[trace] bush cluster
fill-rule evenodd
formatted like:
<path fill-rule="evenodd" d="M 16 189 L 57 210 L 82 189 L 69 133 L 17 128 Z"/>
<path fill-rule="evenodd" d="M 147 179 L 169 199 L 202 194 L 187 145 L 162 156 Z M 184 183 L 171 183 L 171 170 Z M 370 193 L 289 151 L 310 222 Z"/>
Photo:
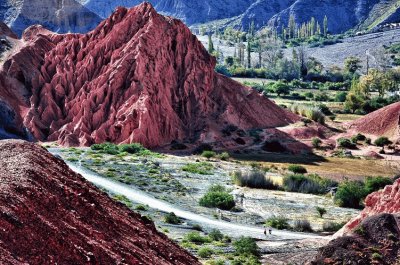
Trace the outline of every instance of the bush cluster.
<path fill-rule="evenodd" d="M 323 124 L 325 124 L 325 120 L 326 118 L 324 114 L 319 107 L 315 106 L 304 105 L 298 104 L 292 104 L 289 108 L 292 112 L 299 115 L 307 118 L 310 120 Z"/>
<path fill-rule="evenodd" d="M 261 170 L 254 168 L 252 170 L 248 171 L 236 171 L 234 172 L 232 177 L 234 182 L 237 186 L 254 188 L 265 189 L 276 190 L 280 188 L 279 186 L 275 184 L 272 180 L 266 177 L 265 173 Z"/>
<path fill-rule="evenodd" d="M 289 223 L 287 218 L 282 216 L 275 216 L 268 218 L 266 221 L 266 225 L 273 228 L 281 230 L 284 229 L 289 229 L 290 227 Z"/>
<path fill-rule="evenodd" d="M 337 186 L 336 182 L 331 180 L 322 178 L 318 175 L 314 174 L 305 176 L 306 175 L 295 174 L 291 174 L 293 175 L 288 175 L 284 177 L 283 182 L 283 186 L 286 191 L 293 192 L 305 193 L 316 194 L 324 194 L 328 192 L 329 188 Z"/>
<path fill-rule="evenodd" d="M 296 174 L 303 174 L 307 173 L 307 172 L 306 168 L 300 165 L 289 165 L 288 168 L 288 170 Z"/>
<path fill-rule="evenodd" d="M 212 185 L 208 190 L 206 194 L 201 198 L 199 202 L 200 206 L 211 208 L 218 208 L 224 210 L 230 210 L 235 206 L 235 202 L 234 198 L 226 189 L 226 188 L 220 185 Z"/>
<path fill-rule="evenodd" d="M 371 193 L 379 190 L 383 188 L 387 185 L 394 183 L 392 179 L 385 177 L 367 177 L 364 182 L 360 181 L 346 181 L 339 184 L 338 189 L 335 195 L 335 203 L 341 207 L 355 208 L 358 209 L 363 207 L 363 201 L 367 195 Z"/>

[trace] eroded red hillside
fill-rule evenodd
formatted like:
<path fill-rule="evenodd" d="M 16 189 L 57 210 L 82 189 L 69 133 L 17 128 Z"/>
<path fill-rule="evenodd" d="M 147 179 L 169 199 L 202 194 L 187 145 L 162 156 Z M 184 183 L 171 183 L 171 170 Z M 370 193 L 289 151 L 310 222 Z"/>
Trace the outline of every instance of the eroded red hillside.
<path fill-rule="evenodd" d="M 93 31 L 85 35 L 77 34 L 60 35 L 51 33 L 39 27 L 33 27 L 24 32 L 23 47 L 5 62 L 2 73 L 17 86 L 21 86 L 29 92 L 24 93 L 25 100 L 20 101 L 20 113 L 24 118 L 24 124 L 38 140 L 58 141 L 65 145 L 87 145 L 108 141 L 116 143 L 129 142 L 139 142 L 148 147 L 162 146 L 174 140 L 190 142 L 212 142 L 218 140 L 227 126 L 234 126 L 244 130 L 255 128 L 268 128 L 287 125 L 298 120 L 297 116 L 287 112 L 253 90 L 214 72 L 215 59 L 209 55 L 202 45 L 184 24 L 178 20 L 158 15 L 150 4 L 144 3 L 132 9 L 118 8 L 109 19 L 105 20 Z"/>
<path fill-rule="evenodd" d="M 400 140 L 400 101 L 378 110 L 359 119 L 349 124 L 349 129 L 358 132 L 378 137 L 382 136 L 386 136 L 390 138 L 395 141 Z"/>
<path fill-rule="evenodd" d="M 66 164 L 53 156 L 40 146 L 18 140 L 0 141 L 0 264 L 146 264 L 150 265 L 159 264 L 200 264 L 197 260 L 163 235 L 157 232 L 153 223 L 133 212 L 123 205 L 112 200 L 104 193 L 86 181 L 79 175 L 70 170 Z"/>

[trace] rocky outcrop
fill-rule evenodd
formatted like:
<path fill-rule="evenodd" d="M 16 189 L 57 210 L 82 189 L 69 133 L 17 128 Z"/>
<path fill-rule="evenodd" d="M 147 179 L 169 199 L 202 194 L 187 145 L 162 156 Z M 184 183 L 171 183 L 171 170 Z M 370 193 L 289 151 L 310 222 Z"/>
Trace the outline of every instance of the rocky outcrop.
<path fill-rule="evenodd" d="M 78 2 L 74 0 L 21 0 L 19 1 L 3 1 L 0 5 L 0 20 L 4 21 L 14 32 L 20 35 L 28 27 L 35 24 L 40 24 L 53 31 L 61 33 L 70 32 L 79 32 L 84 33 L 96 27 L 101 20 L 100 17 L 83 6 Z"/>
<path fill-rule="evenodd" d="M 352 230 L 356 227 L 365 219 L 371 216 L 376 215 L 382 213 L 400 213 L 400 180 L 398 180 L 392 185 L 387 186 L 382 190 L 378 191 L 371 194 L 365 199 L 365 207 L 363 211 L 356 217 L 346 224 L 346 226 L 336 234 L 336 237 L 347 233 Z"/>
<path fill-rule="evenodd" d="M 389 138 L 394 141 L 398 141 L 400 138 L 400 101 L 391 105 L 385 107 L 367 115 L 348 124 L 348 129 L 351 131 L 362 133 L 376 137 L 385 136 Z"/>
<path fill-rule="evenodd" d="M 365 219 L 357 228 L 353 230 L 351 234 L 333 240 L 326 246 L 321 248 L 316 258 L 311 264 L 315 265 L 324 264 L 336 265 L 343 264 L 379 264 L 386 265 L 397 264 L 400 253 L 400 219 L 398 215 L 386 214 L 379 214 Z"/>
<path fill-rule="evenodd" d="M 93 31 L 85 35 L 75 34 L 57 35 L 36 26 L 25 31 L 23 36 L 24 46 L 4 63 L 2 74 L 26 89 L 29 101 L 22 99 L 20 105 L 27 110 L 20 115 L 24 117 L 24 123 L 37 140 L 57 141 L 65 145 L 87 145 L 108 141 L 116 143 L 139 142 L 148 147 L 154 147 L 168 144 L 175 140 L 190 142 L 210 142 L 217 141 L 227 126 L 234 126 L 239 129 L 268 128 L 287 125 L 298 120 L 297 116 L 282 109 L 253 90 L 215 72 L 215 58 L 209 55 L 202 45 L 184 24 L 177 20 L 159 15 L 150 4 L 145 3 L 132 9 L 119 8 Z"/>
<path fill-rule="evenodd" d="M 159 264 L 164 265 L 171 264 L 200 264 L 196 259 L 165 236 L 157 231 L 153 223 L 147 219 L 132 211 L 122 204 L 113 200 L 82 177 L 70 170 L 64 162 L 54 157 L 43 148 L 39 146 L 19 140 L 0 141 L 0 264 L 146 264 L 150 265 Z"/>

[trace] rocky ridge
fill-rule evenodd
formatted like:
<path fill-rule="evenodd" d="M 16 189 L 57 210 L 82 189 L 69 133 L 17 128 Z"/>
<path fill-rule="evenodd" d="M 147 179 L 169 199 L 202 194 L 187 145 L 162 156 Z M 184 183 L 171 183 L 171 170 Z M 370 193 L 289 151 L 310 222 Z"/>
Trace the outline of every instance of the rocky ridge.
<path fill-rule="evenodd" d="M 106 194 L 88 182 L 81 176 L 75 173 L 61 160 L 56 158 L 40 146 L 19 140 L 0 141 L 0 228 L 0 264 L 146 264 L 150 265 L 157 264 L 163 265 L 174 264 L 200 264 L 195 258 L 156 230 L 153 222 L 133 212 L 124 205 L 113 200 Z"/>
<path fill-rule="evenodd" d="M 8 85 L 4 84 L 2 91 L 8 91 L 8 99 L 19 100 L 11 106 L 19 110 L 20 118 L 36 139 L 44 141 L 57 141 L 65 145 L 87 145 L 108 141 L 117 143 L 132 142 L 139 142 L 148 147 L 155 147 L 168 144 L 175 140 L 189 142 L 216 142 L 223 134 L 224 128 L 231 126 L 243 130 L 284 126 L 299 120 L 297 116 L 282 109 L 253 90 L 215 72 L 215 58 L 209 55 L 202 45 L 181 21 L 159 15 L 148 2 L 131 9 L 119 8 L 94 30 L 86 34 L 55 34 L 39 26 L 32 26 L 23 33 L 22 48 L 15 52 L 5 61 L 0 75 Z"/>

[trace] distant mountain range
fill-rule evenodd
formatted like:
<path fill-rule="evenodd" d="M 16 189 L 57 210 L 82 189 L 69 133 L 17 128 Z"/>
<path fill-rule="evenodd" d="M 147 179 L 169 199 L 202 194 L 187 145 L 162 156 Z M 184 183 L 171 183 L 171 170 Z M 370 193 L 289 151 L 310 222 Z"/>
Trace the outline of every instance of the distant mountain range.
<path fill-rule="evenodd" d="M 328 16 L 328 25 L 330 33 L 341 33 L 350 29 L 363 30 L 370 30 L 379 25 L 396 22 L 400 22 L 400 1 L 394 0 L 253 0 L 149 0 L 157 10 L 163 14 L 173 16 L 183 20 L 189 26 L 204 24 L 214 22 L 224 26 L 231 26 L 246 29 L 253 21 L 257 29 L 267 26 L 279 27 L 288 23 L 289 16 L 293 15 L 298 24 L 309 21 L 313 17 L 322 24 L 324 16 Z M 0 18 L 19 35 L 28 26 L 34 24 L 41 24 L 53 31 L 62 32 L 85 32 L 94 28 L 102 18 L 108 17 L 113 10 L 118 6 L 132 7 L 142 2 L 141 0 L 24 0 L 15 1 L 8 0 L 0 2 Z"/>

